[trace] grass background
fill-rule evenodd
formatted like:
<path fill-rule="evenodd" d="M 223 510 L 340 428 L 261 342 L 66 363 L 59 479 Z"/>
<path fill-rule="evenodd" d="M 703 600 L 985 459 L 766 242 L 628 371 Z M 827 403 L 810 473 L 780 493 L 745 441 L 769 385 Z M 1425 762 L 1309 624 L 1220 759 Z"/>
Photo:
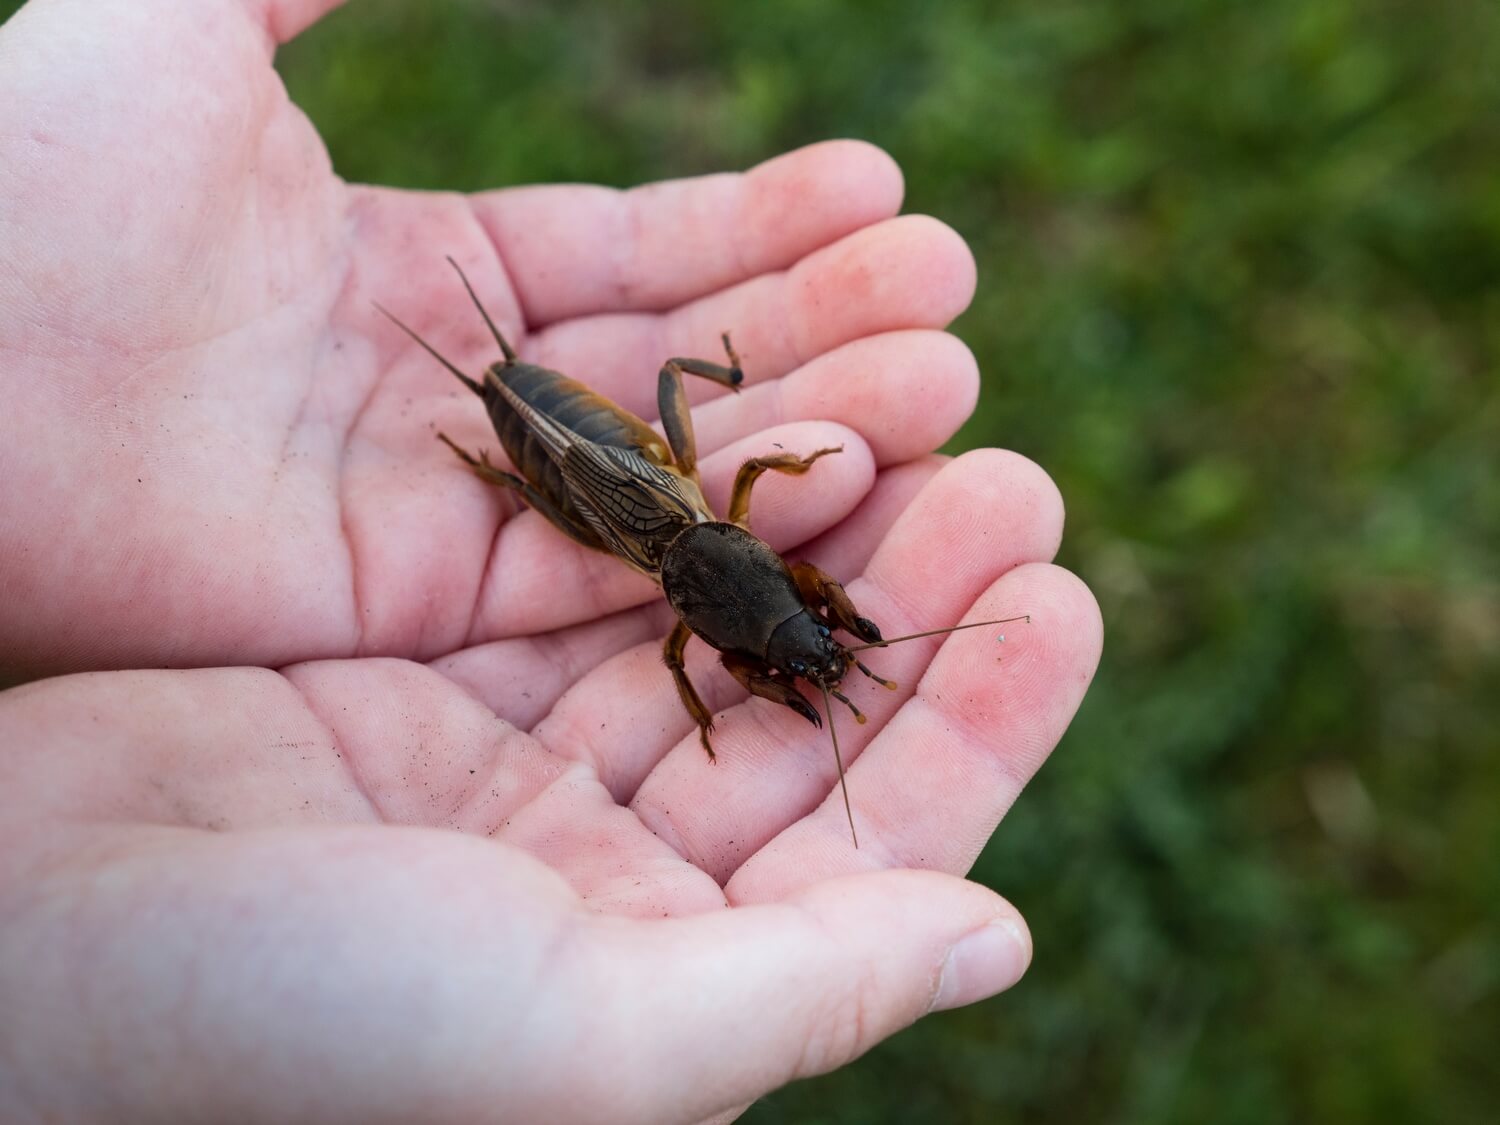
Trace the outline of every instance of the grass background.
<path fill-rule="evenodd" d="M 1108 642 L 1099 677 L 1064 745 L 1002 826 L 973 874 L 1015 900 L 1033 925 L 1038 953 L 1029 977 L 1006 997 L 925 1021 L 840 1073 L 781 1090 L 750 1111 L 748 1122 L 1105 1122 L 1490 1121 L 1500 1100 L 1500 181 L 1500 6 L 1480 0 L 1426 2 L 1138 0 L 1130 5 L 1054 0 L 930 5 L 822 0 L 607 3 L 359 0 L 285 48 L 277 65 L 348 179 L 463 190 L 560 179 L 620 184 L 740 167 L 813 139 L 857 135 L 887 148 L 906 169 L 909 210 L 937 215 L 964 234 L 980 261 L 979 296 L 954 329 L 976 351 L 987 381 L 977 414 L 951 448 L 1001 444 L 1032 456 L 1055 475 L 1069 508 L 1062 562 L 1088 579 L 1104 607 Z"/>

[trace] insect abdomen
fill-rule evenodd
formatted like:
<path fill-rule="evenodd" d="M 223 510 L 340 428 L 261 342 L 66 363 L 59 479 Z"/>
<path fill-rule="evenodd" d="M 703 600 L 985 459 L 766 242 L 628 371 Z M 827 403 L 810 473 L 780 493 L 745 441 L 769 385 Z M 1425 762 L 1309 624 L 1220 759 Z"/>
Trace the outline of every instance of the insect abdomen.
<path fill-rule="evenodd" d="M 658 464 L 666 453 L 659 436 L 641 420 L 579 383 L 557 372 L 529 364 L 513 363 L 496 365 L 489 371 L 531 406 L 587 440 L 603 445 L 637 450 Z M 485 391 L 486 406 L 501 443 L 518 472 L 574 521 L 586 527 L 557 468 L 527 424 L 492 388 Z"/>

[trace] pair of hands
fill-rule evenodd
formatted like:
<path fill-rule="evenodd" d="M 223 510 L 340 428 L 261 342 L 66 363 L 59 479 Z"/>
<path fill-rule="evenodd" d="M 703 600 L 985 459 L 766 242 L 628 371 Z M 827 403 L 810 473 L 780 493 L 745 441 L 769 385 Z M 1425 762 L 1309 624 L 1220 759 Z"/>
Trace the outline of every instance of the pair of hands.
<path fill-rule="evenodd" d="M 1101 623 L 1083 585 L 1048 563 L 1061 536 L 1062 504 L 1046 475 L 1014 454 L 930 455 L 972 410 L 978 377 L 967 349 L 940 330 L 971 298 L 974 266 L 960 239 L 935 221 L 897 215 L 902 180 L 888 157 L 857 142 L 824 143 L 734 174 L 620 191 L 574 186 L 514 189 L 465 198 L 345 185 L 270 67 L 274 48 L 332 6 L 327 0 L 209 0 L 162 9 L 121 0 L 33 0 L 0 33 L 0 344 L 7 384 L 0 422 L 0 658 L 10 679 L 96 669 L 202 667 L 195 671 L 94 671 L 13 688 L 0 705 L 0 1117 L 77 1119 L 691 1121 L 726 1118 L 775 1085 L 840 1065 L 925 1012 L 989 996 L 1019 978 L 1031 953 L 1024 925 L 1006 902 L 960 877 L 1074 713 L 1098 659 Z M 496 446 L 476 401 L 372 310 L 379 298 L 473 372 L 494 349 L 442 259 L 451 252 L 528 359 L 575 374 L 623 406 L 652 417 L 656 366 L 669 354 L 710 354 L 725 327 L 747 358 L 748 388 L 694 411 L 706 489 L 719 511 L 737 463 L 759 451 L 845 446 L 804 478 L 766 477 L 756 490 L 756 530 L 835 573 L 887 634 L 1030 612 L 999 650 L 986 630 L 875 653 L 898 693 L 853 688 L 871 724 L 840 724 L 861 848 L 851 848 L 827 738 L 788 710 L 749 700 L 695 643 L 688 670 L 719 717 L 712 768 L 658 656 L 670 620 L 653 587 L 610 558 L 584 551 L 466 471 L 432 436 L 441 428 L 469 446 Z"/>

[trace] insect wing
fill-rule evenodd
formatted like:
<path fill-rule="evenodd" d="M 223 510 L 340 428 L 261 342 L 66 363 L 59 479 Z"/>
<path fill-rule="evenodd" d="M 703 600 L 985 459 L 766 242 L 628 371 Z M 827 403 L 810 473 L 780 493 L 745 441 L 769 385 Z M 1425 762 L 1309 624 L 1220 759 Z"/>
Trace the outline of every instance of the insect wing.
<path fill-rule="evenodd" d="M 632 450 L 576 439 L 558 464 L 575 504 L 591 526 L 619 557 L 652 575 L 659 570 L 662 553 L 683 528 L 712 518 L 700 493 L 685 477 L 657 466 Z"/>
<path fill-rule="evenodd" d="M 497 376 L 493 369 L 486 372 L 485 379 L 486 385 L 497 391 L 506 402 L 525 423 L 530 432 L 538 439 L 549 458 L 561 468 L 565 456 L 570 448 L 587 440 L 534 407 Z"/>
<path fill-rule="evenodd" d="M 591 442 L 531 405 L 490 371 L 486 377 L 522 419 L 560 471 L 575 507 L 613 554 L 654 577 L 666 547 L 685 526 L 714 519 L 696 485 L 681 475 L 660 467 L 631 449 Z"/>

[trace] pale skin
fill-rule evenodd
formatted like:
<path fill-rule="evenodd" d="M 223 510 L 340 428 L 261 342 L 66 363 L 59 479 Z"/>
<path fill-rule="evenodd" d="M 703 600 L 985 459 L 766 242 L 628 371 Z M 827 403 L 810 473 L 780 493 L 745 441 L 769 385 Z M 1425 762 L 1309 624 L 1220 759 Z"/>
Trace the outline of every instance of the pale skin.
<path fill-rule="evenodd" d="M 723 1121 L 776 1085 L 841 1065 L 923 1014 L 1003 991 L 1027 966 L 1031 941 L 1014 907 L 961 876 L 1075 712 L 1100 653 L 1099 613 L 1083 584 L 1050 564 L 1063 528 L 1057 489 L 1029 460 L 999 451 L 931 457 L 972 408 L 978 376 L 967 349 L 941 330 L 971 298 L 974 266 L 961 240 L 935 220 L 898 216 L 902 181 L 890 158 L 859 142 L 818 144 L 749 170 L 623 192 L 578 186 L 511 189 L 463 198 L 346 185 L 270 68 L 274 50 L 331 4 L 36 0 L 0 32 L 0 527 L 0 659 L 10 682 L 48 676 L 0 695 L 0 1117 L 7 1121 Z M 577 545 L 466 470 L 433 434 L 500 456 L 476 400 L 372 310 L 379 298 L 472 373 L 494 357 L 485 329 L 453 288 L 444 253 L 459 260 L 524 358 L 569 372 L 649 419 L 664 357 L 717 354 L 718 332 L 731 329 L 749 375 L 741 395 L 692 388 L 705 491 L 721 512 L 737 465 L 756 454 L 844 446 L 804 476 L 759 482 L 750 518 L 758 534 L 834 573 L 886 635 L 1029 612 L 1032 624 L 917 641 L 870 657 L 900 690 L 850 684 L 870 724 L 838 719 L 861 848 L 851 847 L 826 732 L 745 692 L 693 641 L 687 666 L 717 719 L 711 767 L 659 655 L 672 621 L 648 581 Z"/>

